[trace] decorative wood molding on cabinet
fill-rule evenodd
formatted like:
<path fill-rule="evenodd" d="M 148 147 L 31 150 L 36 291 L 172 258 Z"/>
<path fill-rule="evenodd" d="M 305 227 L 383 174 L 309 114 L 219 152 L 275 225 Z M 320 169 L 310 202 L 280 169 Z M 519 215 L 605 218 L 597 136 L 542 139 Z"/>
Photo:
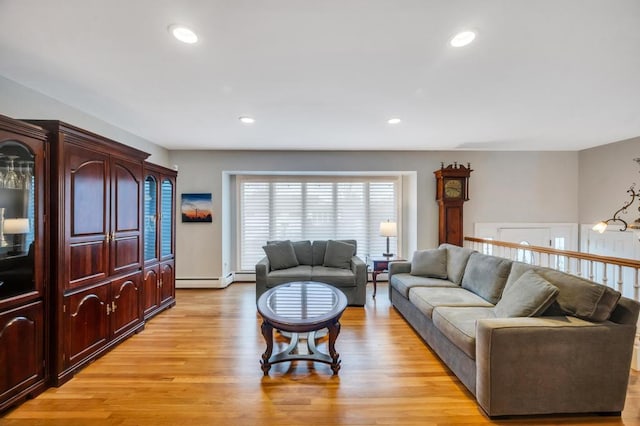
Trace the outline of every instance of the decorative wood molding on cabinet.
<path fill-rule="evenodd" d="M 127 337 L 143 328 L 142 302 L 144 298 L 142 282 L 143 256 L 143 166 L 147 153 L 59 121 L 30 121 L 45 129 L 50 146 L 51 224 L 52 272 L 51 316 L 52 322 L 51 383 L 58 386 L 70 379 L 75 372 Z"/>
<path fill-rule="evenodd" d="M 48 367 L 47 358 L 49 337 L 48 308 L 49 296 L 47 287 L 49 262 L 45 217 L 48 205 L 45 174 L 45 155 L 47 148 L 44 131 L 37 127 L 0 115 L 0 157 L 3 167 L 0 176 L 0 361 L 0 412 L 28 398 L 35 396 L 46 388 L 48 377 Z"/>

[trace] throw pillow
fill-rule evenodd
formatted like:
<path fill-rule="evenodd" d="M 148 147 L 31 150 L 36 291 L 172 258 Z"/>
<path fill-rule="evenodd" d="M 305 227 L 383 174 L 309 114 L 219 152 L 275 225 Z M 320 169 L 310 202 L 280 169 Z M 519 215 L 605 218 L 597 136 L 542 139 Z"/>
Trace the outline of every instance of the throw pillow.
<path fill-rule="evenodd" d="M 266 254 L 269 261 L 271 271 L 272 270 L 277 270 L 291 268 L 299 265 L 294 249 L 293 244 L 289 241 L 283 241 L 273 244 L 268 244 L 262 247 Z"/>
<path fill-rule="evenodd" d="M 419 276 L 444 279 L 448 279 L 447 268 L 447 252 L 445 248 L 439 249 L 419 250 L 414 252 L 411 264 L 411 268 L 410 275 Z"/>
<path fill-rule="evenodd" d="M 326 241 L 327 242 L 323 266 L 345 269 L 351 269 L 351 261 L 354 250 L 354 246 L 350 244 L 333 240 Z"/>
<path fill-rule="evenodd" d="M 526 317 L 537 316 L 543 313 L 556 299 L 560 290 L 533 271 L 529 270 L 523 274 L 520 278 L 505 288 L 502 297 L 495 306 L 494 311 L 497 317 L 507 318 L 508 317 Z"/>

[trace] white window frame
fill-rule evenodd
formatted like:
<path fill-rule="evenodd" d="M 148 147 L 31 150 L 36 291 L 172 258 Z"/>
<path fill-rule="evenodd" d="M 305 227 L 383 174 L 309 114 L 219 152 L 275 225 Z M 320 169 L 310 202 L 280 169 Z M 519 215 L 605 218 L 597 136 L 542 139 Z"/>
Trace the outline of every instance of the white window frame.
<path fill-rule="evenodd" d="M 237 203 L 236 216 L 236 256 L 235 263 L 240 272 L 248 272 L 246 264 L 244 270 L 242 267 L 242 254 L 244 241 L 242 237 L 243 193 L 243 184 L 248 181 L 261 182 L 267 181 L 271 183 L 274 182 L 328 182 L 333 183 L 356 182 L 386 182 L 393 181 L 395 185 L 395 217 L 388 218 L 396 221 L 398 225 L 398 238 L 393 239 L 393 244 L 397 250 L 401 246 L 402 224 L 402 204 L 403 193 L 402 182 L 403 184 L 402 174 L 370 174 L 372 173 L 354 175 L 336 174 L 332 173 L 326 174 L 293 174 L 289 175 L 271 174 L 253 174 L 236 174 L 236 199 Z M 378 253 L 364 253 L 359 245 L 359 250 L 358 254 L 363 260 L 367 260 L 371 256 L 380 256 L 382 252 Z M 379 236 L 380 242 L 386 246 L 386 238 Z M 370 230 L 369 236 L 373 239 L 373 234 Z"/>

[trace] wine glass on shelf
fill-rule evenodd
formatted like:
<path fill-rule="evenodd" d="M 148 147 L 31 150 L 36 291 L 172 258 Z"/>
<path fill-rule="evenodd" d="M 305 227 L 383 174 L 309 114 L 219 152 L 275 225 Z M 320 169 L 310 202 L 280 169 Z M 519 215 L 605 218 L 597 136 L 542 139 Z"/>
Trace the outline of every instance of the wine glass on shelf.
<path fill-rule="evenodd" d="M 5 176 L 3 180 L 5 188 L 14 189 L 20 189 L 20 178 L 16 172 L 14 164 L 16 158 L 19 158 L 19 156 L 13 155 L 7 155 L 7 171 Z"/>
<path fill-rule="evenodd" d="M 33 174 L 32 171 L 33 161 L 23 161 L 22 173 L 22 188 L 29 191 L 32 187 Z"/>
<path fill-rule="evenodd" d="M 0 188 L 4 188 L 4 180 L 5 174 L 2 167 L 0 167 Z M 2 161 L 5 156 L 5 154 L 0 153 L 0 161 Z"/>

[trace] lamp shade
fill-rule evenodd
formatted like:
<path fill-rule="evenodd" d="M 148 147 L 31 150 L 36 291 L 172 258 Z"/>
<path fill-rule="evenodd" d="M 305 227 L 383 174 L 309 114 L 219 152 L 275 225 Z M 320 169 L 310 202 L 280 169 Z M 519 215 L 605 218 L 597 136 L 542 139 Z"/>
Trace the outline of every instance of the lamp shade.
<path fill-rule="evenodd" d="M 388 222 L 381 222 L 380 225 L 380 235 L 386 237 L 393 237 L 397 236 L 397 225 L 395 222 L 391 222 L 387 221 Z"/>
<path fill-rule="evenodd" d="M 24 234 L 29 232 L 29 222 L 28 218 L 10 218 L 4 220 L 4 224 L 3 231 L 4 234 Z"/>

